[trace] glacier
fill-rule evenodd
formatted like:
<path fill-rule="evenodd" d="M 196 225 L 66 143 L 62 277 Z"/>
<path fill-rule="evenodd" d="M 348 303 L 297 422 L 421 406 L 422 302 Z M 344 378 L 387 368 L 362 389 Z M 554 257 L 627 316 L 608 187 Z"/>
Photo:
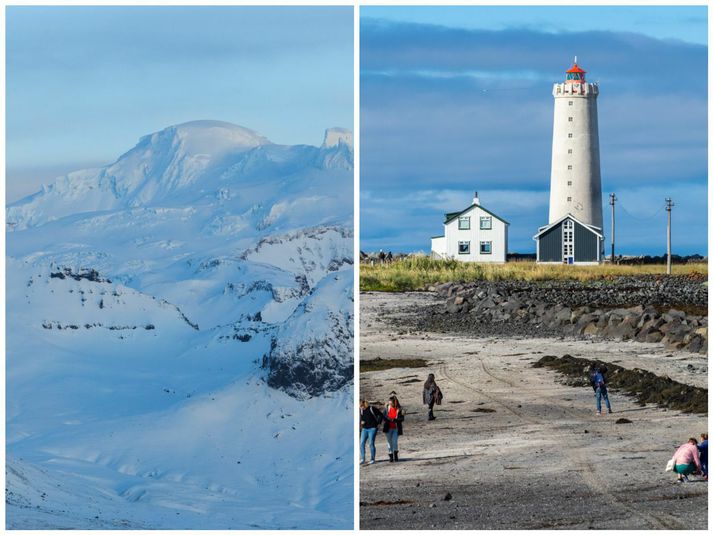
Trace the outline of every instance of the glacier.
<path fill-rule="evenodd" d="M 13 529 L 353 529 L 353 327 L 354 317 L 353 152 L 351 131 L 339 128 L 327 129 L 322 146 L 276 144 L 250 129 L 219 121 L 193 121 L 147 135 L 109 166 L 68 173 L 39 191 L 6 207 L 6 394 L 6 525 Z"/>

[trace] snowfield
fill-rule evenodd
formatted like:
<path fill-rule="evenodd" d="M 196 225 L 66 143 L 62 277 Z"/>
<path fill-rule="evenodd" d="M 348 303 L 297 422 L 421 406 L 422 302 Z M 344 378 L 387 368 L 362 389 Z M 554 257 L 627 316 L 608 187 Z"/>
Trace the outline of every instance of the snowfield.
<path fill-rule="evenodd" d="M 70 173 L 38 192 L 7 207 L 7 465 L 6 516 L 8 529 L 351 529 L 353 525 L 353 157 L 349 130 L 328 129 L 322 147 L 277 145 L 249 129 L 217 121 L 195 121 L 148 135 L 110 166 Z"/>

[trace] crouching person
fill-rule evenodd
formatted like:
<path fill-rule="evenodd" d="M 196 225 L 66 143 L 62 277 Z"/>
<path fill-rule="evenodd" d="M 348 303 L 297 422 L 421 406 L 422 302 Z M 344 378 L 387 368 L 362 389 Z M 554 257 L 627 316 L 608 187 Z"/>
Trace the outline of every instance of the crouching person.
<path fill-rule="evenodd" d="M 677 481 L 680 482 L 688 481 L 688 475 L 701 472 L 701 465 L 699 457 L 699 452 L 697 446 L 697 440 L 694 438 L 689 438 L 689 440 L 678 448 L 674 454 L 673 458 L 674 462 L 674 466 L 673 470 L 678 476 Z"/>

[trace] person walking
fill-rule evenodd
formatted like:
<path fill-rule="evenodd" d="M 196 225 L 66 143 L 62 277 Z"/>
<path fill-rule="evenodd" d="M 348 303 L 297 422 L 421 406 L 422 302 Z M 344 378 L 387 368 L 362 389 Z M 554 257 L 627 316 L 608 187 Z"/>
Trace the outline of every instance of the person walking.
<path fill-rule="evenodd" d="M 701 441 L 697 446 L 699 453 L 699 457 L 701 465 L 704 480 L 708 481 L 707 480 L 707 444 L 707 433 L 703 433 L 700 435 Z"/>
<path fill-rule="evenodd" d="M 611 405 L 608 396 L 606 372 L 607 370 L 605 366 L 594 365 L 590 371 L 590 382 L 595 392 L 597 415 L 601 416 L 601 402 L 603 397 L 605 401 L 608 413 L 612 413 Z"/>
<path fill-rule="evenodd" d="M 369 442 L 371 457 L 369 464 L 374 464 L 376 453 L 375 440 L 378 427 L 382 419 L 382 415 L 380 411 L 376 411 L 366 400 L 361 400 L 360 405 L 360 426 L 361 430 L 360 437 L 360 454 L 361 464 L 366 464 L 366 458 L 365 452 L 367 439 Z"/>
<path fill-rule="evenodd" d="M 674 473 L 678 474 L 677 482 L 683 482 L 688 481 L 688 475 L 701 472 L 701 463 L 699 457 L 699 451 L 697 447 L 697 440 L 694 438 L 689 438 L 687 442 L 678 447 L 673 457 L 674 463 Z"/>
<path fill-rule="evenodd" d="M 440 405 L 443 397 L 442 393 L 435 381 L 435 375 L 431 373 L 424 384 L 423 391 L 423 403 L 428 406 L 428 420 L 435 420 L 436 418 L 433 413 L 433 408 L 435 404 Z"/>
<path fill-rule="evenodd" d="M 398 437 L 403 434 L 403 430 L 402 423 L 404 419 L 403 411 L 397 398 L 395 395 L 390 395 L 383 413 L 384 423 L 383 431 L 386 435 L 389 457 L 389 462 L 398 462 Z"/>

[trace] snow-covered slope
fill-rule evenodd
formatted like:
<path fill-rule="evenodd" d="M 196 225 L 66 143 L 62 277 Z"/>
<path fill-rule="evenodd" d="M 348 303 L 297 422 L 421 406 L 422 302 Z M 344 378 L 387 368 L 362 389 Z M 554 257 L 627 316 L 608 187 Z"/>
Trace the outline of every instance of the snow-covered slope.
<path fill-rule="evenodd" d="M 329 129 L 322 147 L 277 145 L 249 129 L 215 121 L 199 121 L 171 127 L 147 136 L 110 166 L 67 174 L 40 191 L 7 207 L 7 523 L 15 528 L 261 528 L 346 529 L 353 525 L 352 409 L 353 339 L 353 160 L 350 131 Z"/>

